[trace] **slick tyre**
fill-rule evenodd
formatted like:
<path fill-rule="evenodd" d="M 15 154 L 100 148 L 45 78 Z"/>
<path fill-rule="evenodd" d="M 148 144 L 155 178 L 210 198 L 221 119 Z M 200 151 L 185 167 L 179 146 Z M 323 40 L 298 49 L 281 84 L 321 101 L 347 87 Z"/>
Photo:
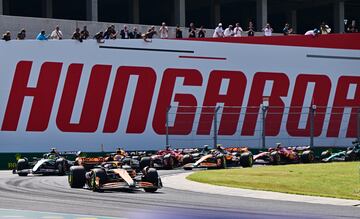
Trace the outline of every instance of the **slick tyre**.
<path fill-rule="evenodd" d="M 86 180 L 85 175 L 86 172 L 84 167 L 82 166 L 71 166 L 70 169 L 68 177 L 68 181 L 71 188 L 83 188 L 85 185 Z"/>
<path fill-rule="evenodd" d="M 17 163 L 17 171 L 22 171 L 20 170 L 28 169 L 29 167 L 28 161 L 25 157 L 25 159 L 19 159 Z M 24 173 L 18 172 L 18 175 L 21 176 L 27 176 L 28 174 L 29 173 Z"/>
<path fill-rule="evenodd" d="M 105 170 L 103 169 L 97 168 L 99 169 L 93 169 L 93 171 L 92 175 L 90 188 L 95 192 L 102 192 L 101 187 L 105 182 L 106 184 L 107 176 Z M 98 177 L 99 179 L 99 183 L 97 186 L 96 181 Z"/>
<path fill-rule="evenodd" d="M 247 153 L 242 153 L 240 156 L 240 165 L 245 168 L 248 167 L 252 167 L 253 163 L 253 156 L 251 152 L 245 152 Z"/>
<path fill-rule="evenodd" d="M 151 167 L 151 158 L 149 157 L 142 157 L 140 161 L 139 166 L 140 170 L 144 169 L 146 167 Z"/>
<path fill-rule="evenodd" d="M 315 158 L 314 152 L 310 150 L 306 151 L 304 151 L 301 155 L 301 162 L 304 163 L 310 163 L 314 162 Z"/>
<path fill-rule="evenodd" d="M 355 161 L 356 159 L 356 153 L 352 150 L 348 150 L 346 153 L 345 157 L 345 161 Z"/>
<path fill-rule="evenodd" d="M 279 165 L 281 161 L 281 158 L 279 153 L 277 152 L 273 152 L 270 154 L 271 158 L 271 164 L 275 165 Z"/>
<path fill-rule="evenodd" d="M 149 168 L 146 173 L 146 174 L 143 179 L 144 181 L 149 182 L 155 185 L 155 186 L 159 186 L 159 176 L 157 170 L 153 168 Z M 158 188 L 144 188 L 144 191 L 147 192 L 152 193 L 156 192 Z"/>

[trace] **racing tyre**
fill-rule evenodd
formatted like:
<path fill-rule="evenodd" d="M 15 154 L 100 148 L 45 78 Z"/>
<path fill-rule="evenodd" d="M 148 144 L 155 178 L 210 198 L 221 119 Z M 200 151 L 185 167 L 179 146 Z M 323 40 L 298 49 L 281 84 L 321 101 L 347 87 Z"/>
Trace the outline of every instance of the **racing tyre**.
<path fill-rule="evenodd" d="M 345 157 L 345 161 L 355 161 L 356 159 L 356 153 L 352 150 L 348 150 L 346 153 Z"/>
<path fill-rule="evenodd" d="M 245 152 L 247 153 L 242 153 L 240 156 L 240 165 L 245 168 L 248 167 L 252 167 L 253 163 L 253 156 L 251 152 Z"/>
<path fill-rule="evenodd" d="M 94 169 L 93 172 L 91 180 L 91 183 L 90 188 L 94 191 L 101 192 L 102 190 L 100 189 L 101 185 L 102 185 L 106 182 L 107 178 L 107 176 L 105 170 L 103 169 L 97 168 L 99 169 Z M 99 185 L 96 185 L 96 178 L 99 178 Z"/>
<path fill-rule="evenodd" d="M 65 171 L 66 166 L 64 160 L 57 160 L 56 162 L 56 166 L 58 171 L 58 175 L 61 176 L 65 175 L 66 169 Z"/>
<path fill-rule="evenodd" d="M 155 185 L 155 186 L 159 186 L 159 176 L 157 170 L 153 168 L 149 168 L 146 174 L 143 179 L 144 181 L 149 182 Z M 147 192 L 154 193 L 159 188 L 144 188 L 144 191 Z"/>
<path fill-rule="evenodd" d="M 331 152 L 327 150 L 325 151 L 323 151 L 320 156 L 320 158 L 321 160 L 327 158 L 331 156 Z"/>
<path fill-rule="evenodd" d="M 175 164 L 175 160 L 174 157 L 170 156 L 168 158 L 164 158 L 164 165 L 165 169 L 173 169 Z"/>
<path fill-rule="evenodd" d="M 139 167 L 140 169 L 141 170 L 148 166 L 151 167 L 151 158 L 149 157 L 142 157 L 140 161 Z"/>
<path fill-rule="evenodd" d="M 279 165 L 281 161 L 281 158 L 279 153 L 275 151 L 276 152 L 273 152 L 270 154 L 271 158 L 271 164 L 275 165 Z"/>
<path fill-rule="evenodd" d="M 225 169 L 226 167 L 226 161 L 224 156 L 219 156 L 219 158 L 218 156 L 216 160 L 217 164 L 217 167 L 220 169 Z"/>
<path fill-rule="evenodd" d="M 192 156 L 188 154 L 186 156 L 185 154 L 182 161 L 182 165 L 189 164 L 187 163 L 192 163 L 193 161 Z"/>
<path fill-rule="evenodd" d="M 28 161 L 25 157 L 24 159 L 19 159 L 17 163 L 17 171 L 20 171 L 25 169 L 29 169 L 29 166 Z M 26 176 L 28 175 L 27 171 L 26 173 L 18 172 L 18 175 L 21 176 Z"/>
<path fill-rule="evenodd" d="M 314 162 L 315 159 L 314 152 L 310 150 L 306 151 L 304 151 L 301 155 L 301 161 L 304 163 L 310 163 Z"/>
<path fill-rule="evenodd" d="M 86 177 L 85 179 L 85 174 L 86 172 L 84 167 L 82 166 L 71 166 L 70 169 L 68 179 L 69 184 L 71 188 L 83 188 L 85 185 Z"/>

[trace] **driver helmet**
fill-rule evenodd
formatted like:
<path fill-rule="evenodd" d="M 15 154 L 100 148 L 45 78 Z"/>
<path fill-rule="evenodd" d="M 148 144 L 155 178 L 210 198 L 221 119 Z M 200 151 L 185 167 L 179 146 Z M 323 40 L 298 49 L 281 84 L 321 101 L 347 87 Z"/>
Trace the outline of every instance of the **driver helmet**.
<path fill-rule="evenodd" d="M 276 148 L 277 148 L 281 147 L 281 143 L 276 143 Z"/>
<path fill-rule="evenodd" d="M 126 152 L 123 150 L 119 148 L 116 150 L 116 155 L 118 155 L 125 156 Z"/>
<path fill-rule="evenodd" d="M 209 151 L 209 145 L 204 145 L 203 150 L 205 151 Z"/>
<path fill-rule="evenodd" d="M 165 149 L 167 150 L 171 150 L 171 146 L 170 145 L 166 145 Z"/>
<path fill-rule="evenodd" d="M 221 144 L 217 144 L 216 147 L 216 148 L 220 150 L 221 149 L 223 149 Z"/>
<path fill-rule="evenodd" d="M 57 153 L 56 148 L 51 148 L 51 149 L 50 153 L 55 154 Z"/>

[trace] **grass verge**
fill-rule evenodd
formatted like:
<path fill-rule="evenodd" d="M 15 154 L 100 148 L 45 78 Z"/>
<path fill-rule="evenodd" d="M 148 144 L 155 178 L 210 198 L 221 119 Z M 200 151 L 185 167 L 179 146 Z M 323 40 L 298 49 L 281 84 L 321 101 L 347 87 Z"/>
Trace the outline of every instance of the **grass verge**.
<path fill-rule="evenodd" d="M 249 168 L 216 170 L 200 171 L 190 175 L 187 179 L 199 182 L 230 187 L 272 191 L 287 193 L 308 195 L 330 197 L 350 199 L 360 200 L 360 162 L 336 162 L 338 163 L 316 164 L 298 164 L 292 165 L 270 166 Z"/>

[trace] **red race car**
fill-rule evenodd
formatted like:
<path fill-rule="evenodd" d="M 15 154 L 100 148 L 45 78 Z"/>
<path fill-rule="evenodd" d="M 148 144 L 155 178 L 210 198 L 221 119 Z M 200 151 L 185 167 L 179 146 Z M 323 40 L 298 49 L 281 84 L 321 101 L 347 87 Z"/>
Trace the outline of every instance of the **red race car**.
<path fill-rule="evenodd" d="M 253 157 L 255 162 L 257 162 L 261 161 L 265 163 L 276 165 L 280 164 L 297 163 L 309 163 L 313 162 L 315 158 L 314 153 L 310 148 L 309 146 L 301 147 L 302 146 L 294 147 L 282 147 L 280 143 L 277 143 L 277 146 L 274 148 L 270 148 L 265 152 L 261 152 Z"/>

